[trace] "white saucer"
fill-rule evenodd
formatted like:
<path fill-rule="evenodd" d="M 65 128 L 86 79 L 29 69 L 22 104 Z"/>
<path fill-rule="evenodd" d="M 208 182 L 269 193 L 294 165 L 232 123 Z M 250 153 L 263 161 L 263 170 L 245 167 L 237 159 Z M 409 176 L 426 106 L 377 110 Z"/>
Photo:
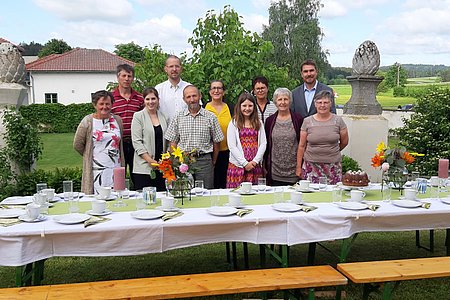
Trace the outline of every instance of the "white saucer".
<path fill-rule="evenodd" d="M 108 209 L 104 210 L 103 212 L 99 213 L 94 212 L 91 210 L 86 211 L 87 214 L 94 216 L 103 216 L 108 215 L 112 213 L 112 211 Z"/>
<path fill-rule="evenodd" d="M 258 192 L 257 191 L 252 189 L 253 190 L 251 190 L 248 192 L 243 192 L 239 190 L 235 191 L 241 195 L 254 195 Z"/>
<path fill-rule="evenodd" d="M 393 204 L 393 205 L 405 208 L 413 208 L 420 207 L 424 204 L 422 202 L 414 200 L 410 200 L 405 199 L 401 200 L 394 200 L 390 202 Z"/>
<path fill-rule="evenodd" d="M 56 196 L 52 199 L 48 201 L 51 203 L 56 202 L 63 200 L 64 200 L 64 199 L 58 196 Z"/>
<path fill-rule="evenodd" d="M 236 205 L 234 206 L 229 203 L 226 203 L 225 206 L 237 208 L 239 209 L 247 207 L 246 206 L 246 204 L 242 203 L 238 205 Z"/>
<path fill-rule="evenodd" d="M 181 209 L 177 207 L 167 208 L 163 208 L 162 206 L 158 206 L 154 208 L 157 210 L 158 210 L 166 212 L 173 212 L 180 211 Z"/>
<path fill-rule="evenodd" d="M 368 208 L 367 204 L 359 202 L 334 202 L 337 206 L 343 209 L 352 210 L 363 210 Z"/>
<path fill-rule="evenodd" d="M 20 216 L 24 214 L 25 212 L 25 210 L 21 209 L 0 209 L 0 218 L 15 218 Z"/>
<path fill-rule="evenodd" d="M 13 197 L 9 197 L 0 202 L 1 204 L 8 205 L 25 205 L 29 203 L 33 202 L 33 196 L 15 196 Z"/>
<path fill-rule="evenodd" d="M 145 210 L 140 210 L 131 212 L 131 216 L 138 219 L 144 220 L 148 220 L 161 218 L 165 214 L 163 211 L 157 210 L 149 210 L 143 209 Z"/>
<path fill-rule="evenodd" d="M 303 189 L 298 188 L 294 187 L 294 190 L 299 192 L 306 193 L 310 193 L 315 191 L 313 188 Z"/>
<path fill-rule="evenodd" d="M 275 210 L 282 212 L 294 212 L 299 211 L 301 210 L 301 206 L 291 203 L 274 203 L 276 204 L 272 204 L 272 208 Z"/>
<path fill-rule="evenodd" d="M 19 216 L 18 219 L 25 222 L 31 222 L 31 223 L 43 221 L 47 219 L 47 216 L 45 215 L 40 214 L 36 219 L 32 219 L 27 216 L 29 215 L 24 214 Z"/>
<path fill-rule="evenodd" d="M 54 220 L 59 223 L 64 224 L 74 224 L 81 223 L 89 219 L 90 217 L 91 216 L 86 214 L 80 213 L 72 213 L 70 214 L 60 215 L 53 217 L 53 221 Z"/>
<path fill-rule="evenodd" d="M 261 192 L 258 188 L 258 185 L 253 185 L 252 187 L 252 191 L 254 191 L 258 193 L 264 193 L 273 191 L 273 187 L 269 186 L 266 186 L 266 189 L 262 191 L 261 189 Z"/>
<path fill-rule="evenodd" d="M 98 194 L 95 198 L 99 200 L 102 200 L 109 201 L 117 199 L 117 196 L 115 195 L 110 195 L 109 197 L 105 198 L 98 197 Z"/>
<path fill-rule="evenodd" d="M 235 207 L 225 206 L 214 206 L 209 208 L 208 207 L 207 211 L 209 214 L 217 216 L 228 216 L 233 215 L 237 213 L 237 209 Z"/>

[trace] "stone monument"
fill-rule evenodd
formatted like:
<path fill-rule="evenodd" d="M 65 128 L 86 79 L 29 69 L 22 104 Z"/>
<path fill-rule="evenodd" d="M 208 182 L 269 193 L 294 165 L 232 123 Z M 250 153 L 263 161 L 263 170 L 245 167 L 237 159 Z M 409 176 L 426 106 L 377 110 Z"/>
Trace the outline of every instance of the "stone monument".
<path fill-rule="evenodd" d="M 375 75 L 379 68 L 380 62 L 380 55 L 375 43 L 371 41 L 364 41 L 356 50 L 353 58 L 352 71 L 352 76 L 348 76 L 347 79 L 352 87 L 352 94 L 350 99 L 344 106 L 343 113 L 343 117 L 348 127 L 349 135 L 349 144 L 342 153 L 357 160 L 363 170 L 367 172 L 372 182 L 381 182 L 381 172 L 371 166 L 371 158 L 375 152 L 376 146 L 381 140 L 387 143 L 388 131 L 388 120 L 381 115 L 383 109 L 376 98 L 376 90 L 378 85 L 384 78 Z"/>
<path fill-rule="evenodd" d="M 26 102 L 27 96 L 27 89 L 24 85 L 26 73 L 24 60 L 19 50 L 12 44 L 8 42 L 0 43 L 0 148 L 4 146 L 3 135 L 4 130 L 3 125 L 3 112 L 6 107 L 12 106 L 19 107 Z"/>

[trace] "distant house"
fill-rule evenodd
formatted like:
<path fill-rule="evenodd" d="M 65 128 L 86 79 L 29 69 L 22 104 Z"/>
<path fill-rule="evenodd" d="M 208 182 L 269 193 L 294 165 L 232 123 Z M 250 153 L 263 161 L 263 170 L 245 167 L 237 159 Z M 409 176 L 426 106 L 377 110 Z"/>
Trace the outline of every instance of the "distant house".
<path fill-rule="evenodd" d="M 27 84 L 29 85 L 28 98 L 29 104 L 38 103 L 60 103 L 65 105 L 75 103 L 87 103 L 91 101 L 91 94 L 107 87 L 108 83 L 117 81 L 116 72 L 116 67 L 120 64 L 129 64 L 134 66 L 133 62 L 108 52 L 101 49 L 90 49 L 76 48 L 62 54 L 54 54 L 47 56 L 26 64 L 26 69 L 28 73 L 28 77 Z"/>

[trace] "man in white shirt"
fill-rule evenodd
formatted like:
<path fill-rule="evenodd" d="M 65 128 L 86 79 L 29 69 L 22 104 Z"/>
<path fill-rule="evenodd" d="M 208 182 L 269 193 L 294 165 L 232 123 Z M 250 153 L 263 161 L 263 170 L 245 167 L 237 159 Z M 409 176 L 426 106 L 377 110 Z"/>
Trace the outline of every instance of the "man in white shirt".
<path fill-rule="evenodd" d="M 181 60 L 177 56 L 173 55 L 169 55 L 166 60 L 164 70 L 168 76 L 168 80 L 156 85 L 155 89 L 156 88 L 159 94 L 160 107 L 159 109 L 167 118 L 171 120 L 177 113 L 184 110 L 187 106 L 183 98 L 183 91 L 186 86 L 190 85 L 190 83 L 183 81 L 180 76 L 182 72 Z"/>

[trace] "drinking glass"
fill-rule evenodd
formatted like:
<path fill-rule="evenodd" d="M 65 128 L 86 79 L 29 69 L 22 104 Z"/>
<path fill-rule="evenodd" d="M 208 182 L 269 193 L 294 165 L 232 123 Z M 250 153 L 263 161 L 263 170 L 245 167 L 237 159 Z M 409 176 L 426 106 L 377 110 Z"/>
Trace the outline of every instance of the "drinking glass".
<path fill-rule="evenodd" d="M 40 193 L 43 189 L 47 189 L 47 183 L 37 183 L 36 185 L 36 189 L 37 193 Z"/>
<path fill-rule="evenodd" d="M 209 191 L 210 201 L 211 207 L 220 206 L 220 191 L 218 190 L 211 190 Z"/>
<path fill-rule="evenodd" d="M 73 181 L 69 180 L 65 181 L 63 181 L 63 196 L 65 201 L 69 201 L 69 200 L 73 199 Z"/>
<path fill-rule="evenodd" d="M 386 202 L 390 202 L 391 201 L 392 189 L 390 185 L 388 184 L 384 184 L 381 191 L 382 193 L 382 201 Z"/>
<path fill-rule="evenodd" d="M 267 186 L 266 185 L 266 178 L 258 178 L 258 187 L 257 185 L 258 191 L 263 192 L 265 191 Z"/>
<path fill-rule="evenodd" d="M 283 203 L 284 201 L 284 191 L 283 187 L 274 187 L 274 203 Z"/>
<path fill-rule="evenodd" d="M 157 192 L 156 187 L 144 187 L 142 192 L 142 196 L 144 200 L 147 205 L 156 204 L 156 198 Z"/>
<path fill-rule="evenodd" d="M 147 203 L 145 198 L 143 197 L 139 197 L 139 194 L 136 198 L 136 210 L 141 210 L 146 208 Z"/>
<path fill-rule="evenodd" d="M 204 191 L 204 181 L 202 180 L 195 180 L 195 192 L 196 196 L 202 196 Z"/>
<path fill-rule="evenodd" d="M 318 180 L 319 186 L 319 190 L 324 191 L 326 190 L 327 186 L 327 181 L 328 181 L 326 176 L 321 176 L 321 178 L 320 176 Z"/>
<path fill-rule="evenodd" d="M 129 179 L 125 179 L 125 188 L 126 189 L 117 191 L 118 195 L 118 198 L 116 202 L 113 206 L 118 207 L 123 207 L 127 206 L 127 203 L 123 202 L 124 199 L 129 199 Z"/>
<path fill-rule="evenodd" d="M 342 200 L 342 189 L 338 186 L 334 186 L 332 189 L 332 201 L 335 202 L 341 202 Z"/>

